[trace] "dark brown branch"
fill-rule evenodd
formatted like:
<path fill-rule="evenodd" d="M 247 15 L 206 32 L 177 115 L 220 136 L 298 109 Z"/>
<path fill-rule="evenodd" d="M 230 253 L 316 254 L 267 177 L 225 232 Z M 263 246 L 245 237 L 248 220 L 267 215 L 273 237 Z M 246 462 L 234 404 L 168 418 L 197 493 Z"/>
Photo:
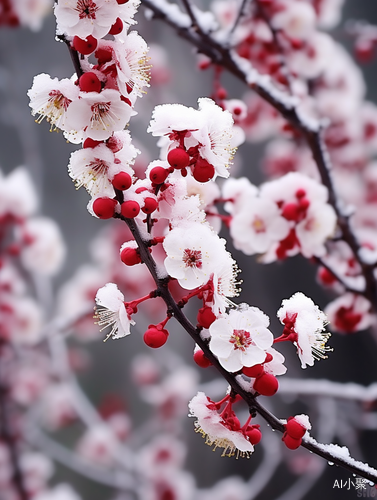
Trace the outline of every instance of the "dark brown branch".
<path fill-rule="evenodd" d="M 279 99 L 271 89 L 257 80 L 252 83 L 248 83 L 246 74 L 236 63 L 229 48 L 222 45 L 207 34 L 194 33 L 192 29 L 178 26 L 159 8 L 154 5 L 153 0 L 144 0 L 143 5 L 151 10 L 156 18 L 161 20 L 174 28 L 178 35 L 197 48 L 198 52 L 203 53 L 212 60 L 214 64 L 221 66 L 252 89 L 261 97 L 271 105 L 296 129 L 302 133 L 311 151 L 318 168 L 322 183 L 327 187 L 329 194 L 329 202 L 335 210 L 342 237 L 349 245 L 356 260 L 360 265 L 366 281 L 366 288 L 364 292 L 359 292 L 371 302 L 373 308 L 377 310 L 377 290 L 374 275 L 374 266 L 364 263 L 360 255 L 360 246 L 350 226 L 349 217 L 342 212 L 334 186 L 331 173 L 332 169 L 327 149 L 323 142 L 322 133 L 322 127 L 313 128 L 300 117 L 295 107 L 289 100 Z M 278 94 L 283 95 L 280 89 Z"/>
<path fill-rule="evenodd" d="M 221 375 L 229 384 L 235 393 L 239 394 L 247 404 L 250 411 L 256 411 L 273 429 L 283 433 L 285 429 L 284 425 L 279 419 L 260 404 L 256 396 L 242 388 L 236 380 L 236 375 L 225 370 L 220 364 L 218 360 L 210 350 L 206 341 L 201 338 L 199 330 L 190 322 L 172 296 L 168 288 L 169 278 L 159 278 L 156 264 L 149 250 L 149 242 L 144 240 L 141 235 L 136 223 L 133 219 L 127 219 L 117 213 L 115 217 L 126 222 L 134 237 L 138 245 L 141 257 L 151 274 L 156 284 L 158 294 L 164 301 L 168 310 L 203 351 L 206 357 L 215 367 Z M 324 450 L 318 445 L 304 439 L 301 446 L 329 461 L 373 482 L 377 482 L 377 473 L 373 474 L 365 471 L 362 467 L 354 466 L 349 463 L 345 460 L 339 457 L 334 457 L 331 453 Z"/>

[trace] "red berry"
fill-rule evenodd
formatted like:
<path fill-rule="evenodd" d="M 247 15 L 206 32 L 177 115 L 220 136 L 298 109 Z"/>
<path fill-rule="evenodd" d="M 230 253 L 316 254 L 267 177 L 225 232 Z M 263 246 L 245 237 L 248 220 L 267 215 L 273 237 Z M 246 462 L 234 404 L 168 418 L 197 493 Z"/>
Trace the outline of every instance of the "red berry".
<path fill-rule="evenodd" d="M 112 185 L 113 185 L 115 189 L 123 191 L 129 189 L 132 184 L 132 178 L 128 173 L 124 172 L 119 172 L 119 173 L 115 175 L 112 181 Z"/>
<path fill-rule="evenodd" d="M 97 198 L 93 203 L 93 210 L 96 215 L 101 219 L 108 219 L 112 217 L 113 217 L 115 208 L 117 201 L 113 199 L 104 197 L 100 198 Z"/>
<path fill-rule="evenodd" d="M 95 92 L 99 93 L 101 90 L 101 83 L 97 76 L 94 72 L 86 72 L 80 77 L 79 82 L 79 86 L 81 91 L 88 92 Z"/>
<path fill-rule="evenodd" d="M 132 266 L 138 264 L 142 262 L 139 252 L 135 248 L 125 247 L 121 252 L 120 256 L 121 260 L 125 265 Z"/>
<path fill-rule="evenodd" d="M 123 30 L 123 21 L 118 17 L 115 22 L 112 26 L 109 32 L 109 34 L 113 35 L 117 35 L 121 33 Z"/>
<path fill-rule="evenodd" d="M 148 329 L 145 333 L 143 338 L 146 345 L 152 348 L 158 348 L 165 344 L 167 340 L 169 334 L 166 329 L 159 329 L 153 325 L 149 325 Z"/>
<path fill-rule="evenodd" d="M 88 138 L 84 141 L 83 146 L 84 149 L 89 148 L 94 148 L 103 142 L 101 141 L 96 141 L 90 138 Z"/>
<path fill-rule="evenodd" d="M 198 349 L 198 350 L 194 352 L 193 358 L 196 364 L 201 367 L 204 368 L 206 368 L 212 365 L 212 364 L 206 357 L 201 349 Z"/>
<path fill-rule="evenodd" d="M 117 3 L 120 5 L 122 5 L 128 2 L 130 0 L 117 0 Z"/>
<path fill-rule="evenodd" d="M 260 364 L 258 364 L 251 367 L 246 367 L 245 365 L 242 369 L 243 374 L 249 377 L 254 378 L 260 377 L 264 372 L 264 367 Z"/>
<path fill-rule="evenodd" d="M 80 38 L 77 36 L 74 37 L 72 43 L 74 49 L 78 52 L 84 55 L 88 55 L 95 51 L 97 47 L 98 41 L 97 43 L 97 39 L 90 35 L 88 35 L 88 37 L 84 40 Z"/>
<path fill-rule="evenodd" d="M 274 375 L 268 373 L 264 373 L 256 379 L 253 385 L 254 390 L 260 394 L 266 396 L 272 396 L 277 392 L 279 383 Z"/>
<path fill-rule="evenodd" d="M 158 166 L 153 168 L 152 168 L 149 174 L 150 180 L 155 184 L 163 184 L 169 174 L 169 171 L 162 167 Z"/>
<path fill-rule="evenodd" d="M 212 323 L 216 320 L 216 317 L 211 308 L 207 306 L 205 306 L 198 310 L 197 320 L 200 325 L 204 328 L 209 328 Z"/>
<path fill-rule="evenodd" d="M 288 449 L 294 450 L 298 448 L 301 445 L 302 439 L 296 439 L 290 436 L 289 434 L 285 433 L 283 434 L 282 441 L 284 442 Z"/>
<path fill-rule="evenodd" d="M 101 65 L 111 61 L 113 56 L 112 53 L 111 49 L 105 48 L 100 48 L 95 51 L 95 56 L 97 59 L 99 64 Z"/>
<path fill-rule="evenodd" d="M 207 160 L 200 158 L 199 158 L 194 168 L 193 173 L 193 177 L 199 182 L 203 182 L 201 183 L 207 182 L 211 179 L 212 179 L 215 174 L 215 170 L 213 166 Z"/>
<path fill-rule="evenodd" d="M 304 435 L 306 433 L 306 429 L 294 418 L 289 418 L 286 425 L 286 431 L 289 436 L 295 439 L 301 439 Z"/>
<path fill-rule="evenodd" d="M 121 206 L 121 212 L 124 217 L 129 218 L 134 218 L 138 215 L 140 211 L 140 207 L 138 203 L 137 202 L 133 200 L 128 200 L 130 201 L 125 201 Z"/>
<path fill-rule="evenodd" d="M 295 195 L 298 199 L 302 198 L 306 195 L 306 191 L 303 189 L 301 188 L 296 191 Z"/>
<path fill-rule="evenodd" d="M 259 443 L 262 437 L 262 433 L 259 429 L 260 425 L 251 425 L 253 426 L 248 426 L 248 427 L 245 433 L 248 437 L 251 444 L 255 445 Z"/>
<path fill-rule="evenodd" d="M 186 151 L 182 148 L 175 148 L 168 152 L 167 160 L 171 166 L 177 169 L 181 169 L 187 167 L 190 161 L 190 157 Z"/>
<path fill-rule="evenodd" d="M 157 200 L 151 197 L 146 197 L 144 200 L 144 206 L 142 207 L 142 211 L 147 214 L 150 214 L 156 210 L 158 206 L 158 204 Z"/>

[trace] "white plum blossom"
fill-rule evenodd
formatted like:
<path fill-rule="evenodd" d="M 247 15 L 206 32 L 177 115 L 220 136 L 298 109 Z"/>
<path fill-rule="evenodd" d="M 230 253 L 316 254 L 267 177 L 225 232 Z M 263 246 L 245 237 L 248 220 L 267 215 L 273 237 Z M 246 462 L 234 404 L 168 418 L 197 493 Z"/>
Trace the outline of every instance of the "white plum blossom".
<path fill-rule="evenodd" d="M 274 202 L 266 198 L 253 198 L 246 201 L 239 212 L 231 219 L 230 226 L 230 233 L 232 237 L 235 248 L 243 251 L 247 256 L 256 253 L 264 253 L 275 243 L 286 238 L 290 230 L 290 226 L 287 220 L 281 216 L 280 211 Z"/>
<path fill-rule="evenodd" d="M 20 233 L 25 242 L 21 252 L 21 260 L 23 265 L 28 271 L 35 272 L 39 274 L 52 276 L 59 272 L 63 264 L 66 254 L 66 249 L 59 226 L 51 219 L 44 217 L 36 217 L 29 220 L 24 224 Z"/>
<path fill-rule="evenodd" d="M 164 264 L 166 269 L 170 276 L 176 278 L 181 286 L 186 289 L 193 289 L 207 283 L 211 276 L 221 264 L 224 256 L 226 258 L 227 253 L 225 249 L 225 240 L 221 239 L 210 229 L 208 225 L 198 223 L 194 223 L 185 228 L 176 227 L 170 231 L 164 240 L 163 246 L 167 254 Z"/>
<path fill-rule="evenodd" d="M 103 40 L 99 41 L 99 48 L 111 54 L 111 60 L 99 66 L 100 71 L 106 74 L 110 78 L 116 78 L 117 85 L 119 90 L 124 96 L 130 98 L 133 102 L 137 97 L 141 97 L 143 93 L 143 88 L 149 86 L 150 72 L 150 66 L 147 55 L 148 47 L 144 40 L 137 32 L 133 31 L 128 34 L 123 43 L 116 42 L 109 40 Z"/>
<path fill-rule="evenodd" d="M 73 79 L 65 79 L 59 80 L 56 78 L 52 78 L 47 74 L 40 74 L 34 77 L 33 84 L 27 93 L 30 99 L 29 105 L 32 109 L 32 116 L 37 115 L 37 122 L 41 123 L 45 117 L 51 125 L 51 129 L 59 129 L 65 131 L 69 131 L 70 129 L 66 122 L 67 118 L 67 112 L 71 103 L 77 99 L 80 91 L 78 86 L 74 84 Z"/>
<path fill-rule="evenodd" d="M 269 319 L 259 308 L 246 306 L 238 310 L 231 310 L 213 322 L 209 329 L 211 337 L 209 345 L 210 350 L 217 356 L 221 365 L 229 372 L 235 372 L 243 368 L 243 366 L 250 367 L 263 362 L 266 357 L 266 350 L 272 346 L 273 340 L 273 335 L 267 327 L 269 326 Z"/>
<path fill-rule="evenodd" d="M 4 178 L 0 169 L 0 218 L 8 214 L 18 218 L 26 218 L 31 216 L 37 211 L 38 205 L 38 198 L 30 175 L 25 167 L 20 166 L 15 169 Z"/>
<path fill-rule="evenodd" d="M 271 20 L 273 27 L 278 30 L 283 30 L 286 35 L 294 39 L 306 39 L 309 33 L 315 29 L 316 15 L 314 8 L 310 3 L 299 1 L 301 0 L 287 0 L 281 4 L 281 8 L 274 14 Z"/>
<path fill-rule="evenodd" d="M 77 448 L 77 452 L 88 461 L 92 463 L 107 467 L 113 463 L 118 449 L 118 441 L 110 426 L 109 426 L 104 423 L 99 423 L 89 427 L 78 443 Z"/>
<path fill-rule="evenodd" d="M 375 323 L 376 319 L 374 314 L 372 314 L 372 307 L 370 302 L 365 297 L 348 292 L 342 295 L 328 304 L 325 309 L 325 311 L 331 325 L 331 329 L 343 333 L 350 333 L 367 329 Z"/>
<path fill-rule="evenodd" d="M 97 324 L 102 327 L 101 331 L 107 327 L 111 327 L 111 332 L 107 335 L 106 340 L 111 336 L 114 339 L 118 339 L 130 334 L 130 325 L 134 325 L 135 323 L 128 314 L 124 302 L 124 297 L 115 283 L 108 283 L 97 291 L 95 300 L 97 305 L 96 310 L 96 317 L 98 320 Z"/>
<path fill-rule="evenodd" d="M 267 373 L 269 373 L 275 376 L 285 374 L 287 370 L 286 366 L 284 366 L 285 357 L 278 351 L 272 347 L 271 347 L 265 351 L 272 356 L 272 360 L 268 361 L 263 364 L 264 370 Z"/>
<path fill-rule="evenodd" d="M 290 299 L 284 299 L 282 302 L 282 307 L 278 310 L 277 315 L 281 323 L 285 325 L 282 338 L 283 341 L 285 336 L 297 346 L 297 353 L 300 359 L 302 368 L 306 368 L 307 365 L 313 366 L 315 360 L 326 359 L 326 353 L 332 349 L 325 345 L 331 334 L 324 331 L 328 321 L 327 317 L 311 299 L 300 292 L 296 292 Z"/>
<path fill-rule="evenodd" d="M 70 130 L 83 135 L 84 137 L 99 141 L 108 139 L 113 132 L 123 130 L 130 118 L 134 113 L 130 105 L 122 101 L 119 92 L 113 89 L 105 89 L 101 92 L 81 92 L 79 98 L 70 105 L 67 112 L 67 122 Z"/>
<path fill-rule="evenodd" d="M 218 412 L 214 402 L 209 399 L 203 392 L 198 392 L 196 396 L 189 403 L 190 416 L 197 418 L 195 422 L 196 432 L 199 432 L 206 440 L 206 444 L 218 448 L 225 448 L 221 456 L 248 456 L 254 451 L 254 447 L 240 430 L 232 430 L 227 424 Z"/>
<path fill-rule="evenodd" d="M 89 193 L 93 196 L 103 195 L 102 196 L 114 197 L 115 193 L 111 181 L 115 175 L 121 172 L 126 172 L 132 177 L 134 173 L 133 169 L 125 162 L 124 163 L 118 158 L 124 156 L 119 154 L 115 155 L 106 144 L 100 144 L 94 148 L 86 148 L 76 151 L 71 154 L 70 161 L 68 168 L 70 177 L 74 180 L 77 188 L 84 186 Z M 129 156 L 129 151 L 127 147 L 122 149 Z"/>
<path fill-rule="evenodd" d="M 254 185 L 246 177 L 242 177 L 237 179 L 233 178 L 230 178 L 225 181 L 222 187 L 222 194 L 224 199 L 227 200 L 224 206 L 225 210 L 233 215 L 239 212 L 247 201 L 250 201 L 258 195 L 258 188 Z"/>
<path fill-rule="evenodd" d="M 96 38 L 101 38 L 107 34 L 116 20 L 119 14 L 119 7 L 116 0 L 60 0 L 55 6 L 55 14 L 57 22 L 57 30 L 58 34 L 65 34 L 71 36 L 77 36 L 82 39 L 86 39 L 90 35 Z"/>

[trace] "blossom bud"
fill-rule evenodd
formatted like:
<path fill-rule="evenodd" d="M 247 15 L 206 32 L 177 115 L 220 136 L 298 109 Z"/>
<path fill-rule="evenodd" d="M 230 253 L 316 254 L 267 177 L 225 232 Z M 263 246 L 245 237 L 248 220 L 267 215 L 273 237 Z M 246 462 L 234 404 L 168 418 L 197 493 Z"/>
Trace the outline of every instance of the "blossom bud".
<path fill-rule="evenodd" d="M 285 444 L 288 449 L 294 450 L 298 448 L 301 444 L 302 443 L 302 439 L 301 438 L 297 439 L 290 436 L 289 434 L 285 433 L 283 434 L 282 440 Z"/>
<path fill-rule="evenodd" d="M 169 151 L 167 158 L 168 163 L 173 167 L 177 169 L 181 169 L 187 167 L 189 163 L 190 159 L 190 157 L 186 151 L 182 148 L 176 148 Z"/>
<path fill-rule="evenodd" d="M 248 426 L 245 432 L 246 436 L 248 437 L 251 444 L 255 445 L 259 443 L 262 437 L 262 434 L 260 430 L 259 431 L 260 426 L 258 425 L 250 425 L 252 426 Z"/>
<path fill-rule="evenodd" d="M 140 211 L 140 207 L 138 203 L 137 202 L 133 200 L 128 200 L 130 201 L 125 201 L 121 206 L 121 212 L 124 217 L 129 218 L 134 218 L 138 215 Z"/>
<path fill-rule="evenodd" d="M 117 205 L 117 201 L 113 199 L 104 197 L 100 197 L 102 198 L 97 198 L 93 203 L 93 212 L 101 219 L 107 219 L 112 218 L 114 214 L 115 206 Z"/>
<path fill-rule="evenodd" d="M 126 247 L 121 251 L 120 256 L 121 260 L 125 265 L 132 266 L 138 264 L 142 262 L 139 252 L 134 248 Z"/>
<path fill-rule="evenodd" d="M 112 26 L 109 32 L 109 34 L 113 35 L 117 35 L 121 33 L 123 30 L 123 21 L 118 17 L 115 22 Z"/>
<path fill-rule="evenodd" d="M 290 417 L 287 422 L 286 427 L 286 431 L 289 436 L 295 439 L 301 439 L 304 435 L 306 432 L 306 428 L 297 421 L 294 417 Z"/>
<path fill-rule="evenodd" d="M 207 182 L 211 179 L 212 179 L 215 174 L 215 170 L 214 166 L 210 164 L 207 160 L 200 158 L 199 158 L 194 168 L 193 173 L 193 177 L 199 182 L 203 182 L 201 183 Z"/>
<path fill-rule="evenodd" d="M 81 91 L 88 92 L 95 92 L 99 93 L 101 90 L 101 83 L 97 76 L 94 72 L 86 72 L 80 77 L 79 82 L 79 86 Z"/>
<path fill-rule="evenodd" d="M 132 178 L 128 173 L 124 172 L 118 172 L 120 173 L 116 174 L 112 180 L 112 185 L 113 185 L 115 189 L 123 191 L 129 189 L 132 184 Z"/>
<path fill-rule="evenodd" d="M 152 348 L 158 348 L 162 346 L 166 343 L 169 334 L 166 329 L 159 329 L 154 325 L 149 325 L 148 329 L 145 333 L 143 338 L 146 345 Z"/>
<path fill-rule="evenodd" d="M 282 211 L 282 216 L 286 219 L 290 221 L 297 221 L 299 217 L 300 213 L 300 207 L 295 203 L 287 203 L 284 207 Z"/>
<path fill-rule="evenodd" d="M 72 43 L 74 49 L 78 52 L 84 55 L 88 55 L 92 53 L 96 50 L 98 44 L 97 39 L 90 35 L 88 35 L 88 37 L 84 40 L 80 38 L 77 36 L 74 37 Z"/>
<path fill-rule="evenodd" d="M 199 349 L 195 351 L 193 357 L 194 360 L 197 365 L 203 368 L 206 368 L 212 365 L 212 363 L 206 357 L 204 353 L 201 349 Z"/>
<path fill-rule="evenodd" d="M 152 169 L 149 174 L 150 180 L 155 184 L 163 184 L 169 174 L 169 171 L 163 167 L 157 166 Z"/>
<path fill-rule="evenodd" d="M 197 320 L 200 325 L 204 328 L 209 328 L 212 323 L 216 320 L 216 317 L 211 308 L 207 306 L 205 306 L 198 310 Z"/>
<path fill-rule="evenodd" d="M 264 373 L 256 379 L 253 385 L 254 390 L 260 394 L 266 396 L 272 396 L 277 392 L 279 383 L 274 375 L 268 373 Z"/>
<path fill-rule="evenodd" d="M 158 206 L 158 204 L 157 200 L 151 197 L 146 197 L 144 200 L 144 206 L 142 207 L 142 211 L 147 214 L 150 214 L 156 210 Z"/>

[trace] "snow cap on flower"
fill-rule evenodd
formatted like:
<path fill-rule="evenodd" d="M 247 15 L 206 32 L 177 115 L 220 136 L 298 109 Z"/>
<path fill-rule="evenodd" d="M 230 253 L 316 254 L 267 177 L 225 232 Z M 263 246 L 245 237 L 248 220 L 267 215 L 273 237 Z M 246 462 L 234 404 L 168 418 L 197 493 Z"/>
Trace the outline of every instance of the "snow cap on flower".
<path fill-rule="evenodd" d="M 111 332 L 107 335 L 106 340 L 111 336 L 114 339 L 118 339 L 130 334 L 130 325 L 134 325 L 135 323 L 130 317 L 127 312 L 124 303 L 124 297 L 115 283 L 109 283 L 98 290 L 95 300 L 97 305 L 95 318 L 98 320 L 97 324 L 102 327 L 101 331 L 107 327 L 111 327 Z"/>
<path fill-rule="evenodd" d="M 207 283 L 211 276 L 216 270 L 217 266 L 221 265 L 222 259 L 227 253 L 225 249 L 225 240 L 221 239 L 210 229 L 208 225 L 198 223 L 194 223 L 185 228 L 173 228 L 164 239 L 163 246 L 167 254 L 164 264 L 169 275 L 178 279 L 179 284 L 186 289 L 193 289 Z"/>
<path fill-rule="evenodd" d="M 266 357 L 266 351 L 272 346 L 273 340 L 273 335 L 267 327 L 269 326 L 269 319 L 259 308 L 246 306 L 237 310 L 233 310 L 214 321 L 210 326 L 209 330 L 211 337 L 209 347 L 213 354 L 217 356 L 221 365 L 229 372 L 236 372 L 245 366 L 250 367 L 263 362 Z"/>
<path fill-rule="evenodd" d="M 233 430 L 226 425 L 226 423 L 218 412 L 214 402 L 209 399 L 203 392 L 198 392 L 196 396 L 189 403 L 190 416 L 197 418 L 195 423 L 196 431 L 206 438 L 206 444 L 218 448 L 225 448 L 221 456 L 247 456 L 254 451 L 254 447 L 240 430 Z"/>
<path fill-rule="evenodd" d="M 32 109 L 32 116 L 37 115 L 37 122 L 41 123 L 44 118 L 51 124 L 51 129 L 59 129 L 65 131 L 69 131 L 69 127 L 67 124 L 67 112 L 72 102 L 78 98 L 79 92 L 79 88 L 72 79 L 65 79 L 59 80 L 56 78 L 52 78 L 47 74 L 40 74 L 34 77 L 32 88 L 28 90 L 27 94 L 30 99 L 29 105 Z"/>
<path fill-rule="evenodd" d="M 327 317 L 311 299 L 300 292 L 296 292 L 290 299 L 286 299 L 282 301 L 282 307 L 278 310 L 277 315 L 281 323 L 285 325 L 283 336 L 286 335 L 297 346 L 297 353 L 301 361 L 301 367 L 306 369 L 306 365 L 313 366 L 315 360 L 328 358 L 325 353 L 332 350 L 325 345 L 331 334 L 324 331 L 328 321 Z"/>
<path fill-rule="evenodd" d="M 81 39 L 85 39 L 90 35 L 96 38 L 102 38 L 107 34 L 116 20 L 119 14 L 119 6 L 116 0 L 95 1 L 91 0 L 65 0 L 56 3 L 54 8 L 57 24 L 57 33 L 80 37 Z"/>

